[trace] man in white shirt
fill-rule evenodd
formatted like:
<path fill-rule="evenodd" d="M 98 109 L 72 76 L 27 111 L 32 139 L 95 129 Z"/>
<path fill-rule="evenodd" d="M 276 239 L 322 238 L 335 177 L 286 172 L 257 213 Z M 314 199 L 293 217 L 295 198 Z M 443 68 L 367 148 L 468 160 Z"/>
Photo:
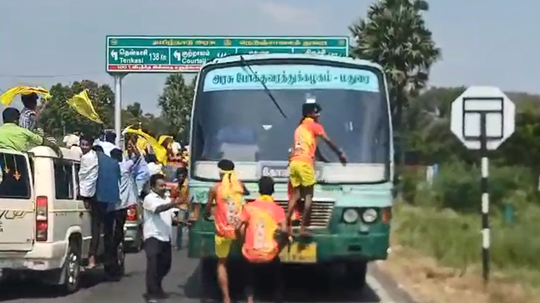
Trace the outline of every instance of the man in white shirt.
<path fill-rule="evenodd" d="M 89 249 L 89 260 L 88 268 L 93 268 L 96 264 L 96 256 L 100 238 L 101 229 L 105 212 L 101 203 L 96 203 L 95 197 L 99 166 L 98 165 L 98 157 L 95 151 L 91 147 L 91 139 L 83 136 L 80 140 L 80 146 L 83 153 L 80 160 L 79 179 L 79 193 L 83 200 L 87 209 L 90 209 L 91 221 L 91 236 L 92 236 Z"/>
<path fill-rule="evenodd" d="M 67 135 L 64 137 L 63 141 L 67 148 L 75 152 L 81 156 L 83 155 L 82 151 L 80 147 L 80 138 L 77 132 L 75 132 L 75 133 Z"/>
<path fill-rule="evenodd" d="M 163 164 L 159 163 L 155 154 L 147 154 L 145 158 L 147 163 L 148 168 L 150 175 L 152 175 L 162 173 Z"/>
<path fill-rule="evenodd" d="M 146 285 L 147 291 L 145 295 L 147 302 L 156 302 L 167 297 L 162 287 L 162 280 L 169 272 L 171 265 L 171 250 L 172 226 L 174 214 L 173 209 L 186 202 L 184 201 L 169 203 L 165 198 L 166 188 L 165 176 L 160 174 L 155 174 L 150 177 L 150 182 L 151 192 L 144 198 L 143 207 L 144 211 L 143 215 L 144 219 L 143 227 L 144 247 L 147 259 L 146 280 Z"/>
<path fill-rule="evenodd" d="M 105 141 L 99 141 L 97 145 L 101 146 L 105 155 L 110 156 L 110 152 L 114 149 L 122 149 L 116 145 L 115 146 L 116 134 L 112 132 L 106 132 L 104 138 L 105 136 Z"/>

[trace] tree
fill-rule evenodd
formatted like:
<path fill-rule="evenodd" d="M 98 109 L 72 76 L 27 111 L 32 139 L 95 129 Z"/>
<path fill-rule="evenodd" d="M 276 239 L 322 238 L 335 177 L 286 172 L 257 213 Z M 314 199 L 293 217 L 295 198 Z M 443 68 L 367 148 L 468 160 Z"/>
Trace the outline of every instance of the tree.
<path fill-rule="evenodd" d="M 450 130 L 450 115 L 451 103 L 466 89 L 462 87 L 441 88 L 435 87 L 426 91 L 410 101 L 409 107 L 404 116 L 404 122 L 407 126 L 407 134 L 405 149 L 409 151 L 415 151 L 423 163 L 429 164 L 434 163 L 448 163 L 456 160 L 474 163 L 478 161 L 478 156 L 476 152 L 467 150 Z M 491 153 L 490 157 L 496 165 L 507 165 L 528 167 L 536 172 L 540 172 L 540 165 L 535 156 L 540 153 L 540 112 L 538 108 L 540 104 L 540 96 L 523 93 L 514 93 L 508 92 L 508 96 L 516 105 L 516 126 L 514 134 L 495 151 Z"/>
<path fill-rule="evenodd" d="M 166 123 L 167 133 L 176 137 L 185 142 L 189 139 L 189 134 L 192 104 L 194 95 L 194 82 L 186 85 L 184 77 L 180 74 L 171 74 L 166 80 L 165 87 L 162 94 L 159 98 L 159 105 L 161 108 L 161 117 Z"/>
<path fill-rule="evenodd" d="M 125 110 L 122 111 L 123 128 L 133 124 L 136 128 L 140 125 L 143 129 L 148 130 L 152 134 L 157 136 L 167 134 L 167 125 L 164 119 L 161 119 L 161 117 L 157 117 L 150 113 L 144 113 L 140 103 L 136 102 L 132 104 L 127 106 Z"/>
<path fill-rule="evenodd" d="M 399 133 L 402 129 L 402 119 L 403 111 L 406 107 L 410 96 L 415 96 L 424 88 L 427 82 L 430 68 L 441 56 L 441 51 L 436 45 L 432 38 L 432 34 L 425 24 L 422 13 L 428 10 L 428 2 L 421 0 L 383 0 L 371 5 L 365 18 L 348 27 L 356 41 L 356 45 L 352 50 L 352 56 L 359 58 L 373 61 L 382 65 L 390 85 L 391 101 L 395 130 Z"/>
<path fill-rule="evenodd" d="M 111 128 L 113 124 L 114 102 L 114 93 L 108 85 L 100 85 L 92 81 L 87 80 L 83 80 L 79 82 L 75 82 L 70 86 L 65 86 L 59 83 L 53 86 L 50 90 L 52 97 L 48 104 L 43 110 L 39 118 L 39 125 L 43 128 L 46 133 L 55 137 L 60 137 L 67 133 L 78 131 L 82 131 L 89 135 L 97 135 L 102 128 Z M 104 123 L 102 126 L 83 117 L 68 105 L 67 102 L 72 96 L 84 90 L 88 88 L 88 93 L 96 111 L 99 115 Z"/>

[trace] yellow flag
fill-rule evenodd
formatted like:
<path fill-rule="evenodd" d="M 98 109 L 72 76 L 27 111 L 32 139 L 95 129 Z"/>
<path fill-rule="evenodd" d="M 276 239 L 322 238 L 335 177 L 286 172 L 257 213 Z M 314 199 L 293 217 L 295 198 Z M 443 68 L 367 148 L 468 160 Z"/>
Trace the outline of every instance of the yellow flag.
<path fill-rule="evenodd" d="M 141 154 L 146 155 L 147 146 L 148 144 L 147 140 L 142 137 L 138 137 L 136 144 L 137 149 L 138 149 Z"/>
<path fill-rule="evenodd" d="M 72 98 L 67 101 L 68 105 L 75 109 L 78 113 L 94 122 L 102 124 L 103 123 L 98 115 L 95 110 L 89 97 L 86 89 L 78 94 L 73 96 Z"/>
<path fill-rule="evenodd" d="M 161 135 L 158 140 L 158 142 L 160 145 L 163 144 L 164 141 L 168 139 L 168 138 L 173 139 L 173 137 L 168 135 Z"/>
<path fill-rule="evenodd" d="M 130 133 L 135 134 L 142 137 L 149 143 L 153 150 L 155 154 L 158 161 L 163 164 L 167 164 L 167 150 L 162 146 L 159 143 L 155 138 L 143 132 L 142 130 L 138 129 L 132 129 L 130 125 L 122 132 L 125 133 Z"/>
<path fill-rule="evenodd" d="M 48 90 L 42 87 L 21 86 L 17 86 L 9 89 L 3 93 L 0 97 L 0 101 L 4 106 L 8 106 L 18 94 L 25 95 L 35 93 L 42 96 L 45 99 L 50 99 L 51 96 Z"/>

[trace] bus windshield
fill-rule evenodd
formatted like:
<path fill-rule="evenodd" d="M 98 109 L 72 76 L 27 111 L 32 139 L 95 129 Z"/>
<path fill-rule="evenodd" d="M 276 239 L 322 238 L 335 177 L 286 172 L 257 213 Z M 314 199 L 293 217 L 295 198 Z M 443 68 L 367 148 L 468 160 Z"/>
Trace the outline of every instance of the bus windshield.
<path fill-rule="evenodd" d="M 389 123 L 387 103 L 381 75 L 377 75 L 374 71 L 358 68 L 349 68 L 315 65 L 251 65 L 252 69 L 259 79 L 255 78 L 250 70 L 240 66 L 213 69 L 203 75 L 202 89 L 198 92 L 195 102 L 192 159 L 195 163 L 213 162 L 226 158 L 242 165 L 253 163 L 268 162 L 287 165 L 288 152 L 292 144 L 294 131 L 302 118 L 301 108 L 306 99 L 315 99 L 322 107 L 320 121 L 329 136 L 346 154 L 351 167 L 356 167 L 360 164 L 370 164 L 385 168 L 389 160 Z M 339 169 L 338 157 L 321 141 L 318 145 L 325 158 Z M 283 110 L 287 117 L 283 116 L 270 99 L 259 80 L 263 81 Z M 200 166 L 193 174 L 203 178 L 216 179 L 214 175 Z M 244 172 L 244 179 L 255 179 L 255 174 L 247 177 Z"/>

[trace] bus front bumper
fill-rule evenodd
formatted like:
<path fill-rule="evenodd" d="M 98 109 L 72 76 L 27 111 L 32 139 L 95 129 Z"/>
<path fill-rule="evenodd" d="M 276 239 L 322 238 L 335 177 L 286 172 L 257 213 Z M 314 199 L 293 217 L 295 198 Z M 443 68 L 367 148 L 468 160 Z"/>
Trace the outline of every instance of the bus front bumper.
<path fill-rule="evenodd" d="M 371 261 L 376 260 L 384 260 L 388 257 L 389 237 L 389 233 L 371 233 L 367 234 L 313 234 L 311 242 L 316 245 L 316 255 L 317 263 L 340 261 L 361 260 Z M 188 256 L 191 258 L 215 258 L 214 241 L 214 233 L 206 231 L 191 231 L 189 238 L 189 249 Z M 241 243 L 237 242 L 231 247 L 230 258 L 241 258 Z"/>

